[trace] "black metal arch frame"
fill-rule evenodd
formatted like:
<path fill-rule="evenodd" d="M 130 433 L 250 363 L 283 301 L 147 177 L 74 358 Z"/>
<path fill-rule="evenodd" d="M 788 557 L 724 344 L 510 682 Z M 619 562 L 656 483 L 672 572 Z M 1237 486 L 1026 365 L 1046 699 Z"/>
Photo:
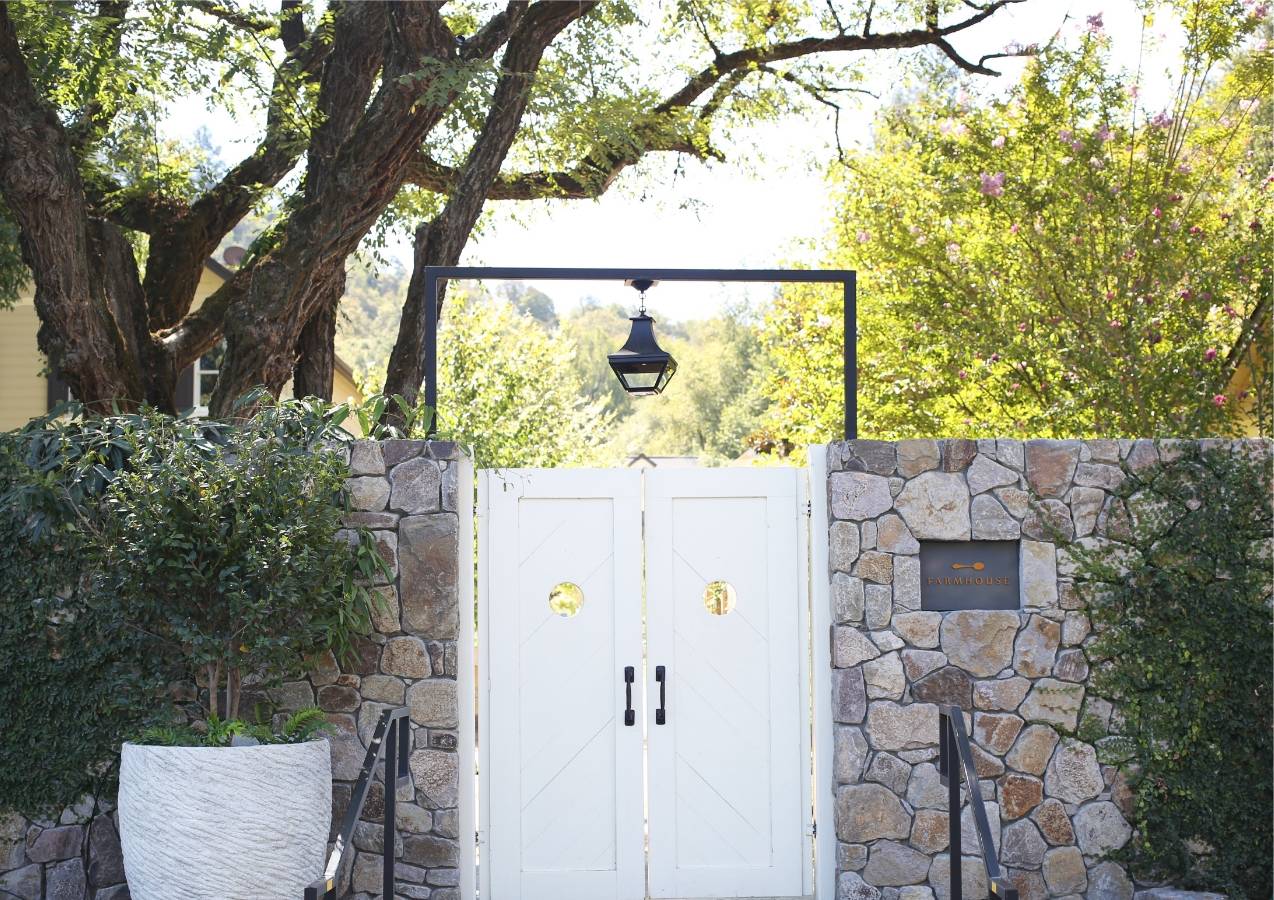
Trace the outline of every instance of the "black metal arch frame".
<path fill-rule="evenodd" d="M 425 403 L 437 413 L 437 360 L 438 298 L 439 282 L 446 280 L 515 280 L 622 281 L 637 279 L 673 282 L 822 283 L 843 285 L 844 348 L 843 359 L 844 397 L 844 436 L 848 441 L 857 437 L 856 271 L 850 270 L 712 269 L 481 267 L 426 266 L 424 272 L 426 325 L 425 346 Z M 435 413 L 431 430 L 438 419 Z"/>

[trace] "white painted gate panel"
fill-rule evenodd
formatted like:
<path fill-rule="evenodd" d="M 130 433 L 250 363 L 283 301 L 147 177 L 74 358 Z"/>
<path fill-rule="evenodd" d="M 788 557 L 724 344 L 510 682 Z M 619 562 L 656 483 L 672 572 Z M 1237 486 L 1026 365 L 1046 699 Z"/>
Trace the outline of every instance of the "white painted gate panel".
<path fill-rule="evenodd" d="M 634 666 L 633 704 L 640 716 L 642 638 L 640 473 L 635 471 L 515 470 L 489 473 L 488 482 L 487 588 L 489 691 L 489 778 L 483 780 L 489 793 L 489 836 L 492 897 L 501 900 L 640 900 L 644 893 L 641 727 L 624 725 L 624 667 Z M 578 585 L 585 599 L 577 614 L 564 618 L 549 608 L 550 592 L 562 581 Z"/>
<path fill-rule="evenodd" d="M 805 895 L 809 869 L 807 692 L 803 669 L 809 641 L 804 616 L 806 567 L 799 471 L 789 469 L 647 471 L 645 491 L 648 656 L 647 661 L 649 785 L 649 891 L 655 898 L 798 897 Z M 705 605 L 705 587 L 718 580 L 732 586 L 734 607 L 720 616 Z M 655 722 L 659 699 L 657 666 L 665 666 L 666 725 Z"/>

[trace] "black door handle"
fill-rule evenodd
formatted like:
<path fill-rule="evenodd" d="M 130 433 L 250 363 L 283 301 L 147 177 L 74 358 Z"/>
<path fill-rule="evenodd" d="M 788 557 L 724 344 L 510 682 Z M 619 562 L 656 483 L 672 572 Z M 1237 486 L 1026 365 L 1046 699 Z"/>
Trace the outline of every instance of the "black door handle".
<path fill-rule="evenodd" d="M 659 664 L 656 668 L 656 681 L 659 685 L 659 706 L 655 714 L 655 721 L 658 726 L 666 724 L 665 696 L 666 676 L 665 666 Z"/>
<path fill-rule="evenodd" d="M 624 720 L 625 726 L 635 726 L 635 713 L 632 706 L 632 687 L 635 676 L 635 671 L 633 666 L 627 666 L 624 670 L 626 705 Z"/>

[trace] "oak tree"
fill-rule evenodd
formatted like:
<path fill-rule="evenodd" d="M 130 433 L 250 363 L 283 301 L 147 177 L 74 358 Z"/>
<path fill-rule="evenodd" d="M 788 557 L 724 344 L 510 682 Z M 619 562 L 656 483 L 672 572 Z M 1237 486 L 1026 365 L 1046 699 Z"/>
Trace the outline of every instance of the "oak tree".
<path fill-rule="evenodd" d="M 414 398 L 422 381 L 423 266 L 456 264 L 487 201 L 597 197 L 626 169 L 653 152 L 713 158 L 716 137 L 812 96 L 832 105 L 866 52 L 932 48 L 971 73 L 991 74 L 993 57 L 965 58 L 955 46 L 963 34 L 1019 0 L 847 0 L 719 3 L 683 0 L 642 21 L 640 8 L 626 2 L 303 2 L 108 0 L 49 3 L 19 0 L 0 5 L 0 193 L 35 288 L 40 347 L 79 399 L 173 409 L 176 374 L 223 338 L 227 348 L 211 407 L 217 415 L 254 384 L 277 392 L 292 378 L 295 393 L 331 396 L 334 323 L 349 258 L 387 218 L 416 221 L 413 275 L 384 383 L 386 391 Z M 163 137 L 173 106 L 194 97 L 218 107 L 262 113 L 263 127 L 251 151 L 223 172 L 211 172 L 186 146 Z M 196 307 L 194 300 L 204 261 L 242 218 L 277 199 L 274 221 L 226 283 Z"/>

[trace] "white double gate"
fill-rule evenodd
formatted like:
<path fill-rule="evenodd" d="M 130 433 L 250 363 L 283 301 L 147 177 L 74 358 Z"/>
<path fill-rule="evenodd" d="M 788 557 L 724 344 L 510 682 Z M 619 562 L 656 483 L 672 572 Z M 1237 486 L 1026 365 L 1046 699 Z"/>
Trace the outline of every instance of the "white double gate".
<path fill-rule="evenodd" d="M 791 469 L 696 469 L 692 470 L 505 470 L 480 473 L 481 791 L 483 896 L 496 900 L 640 900 L 644 898 L 803 897 L 812 894 L 808 517 L 804 471 Z"/>

